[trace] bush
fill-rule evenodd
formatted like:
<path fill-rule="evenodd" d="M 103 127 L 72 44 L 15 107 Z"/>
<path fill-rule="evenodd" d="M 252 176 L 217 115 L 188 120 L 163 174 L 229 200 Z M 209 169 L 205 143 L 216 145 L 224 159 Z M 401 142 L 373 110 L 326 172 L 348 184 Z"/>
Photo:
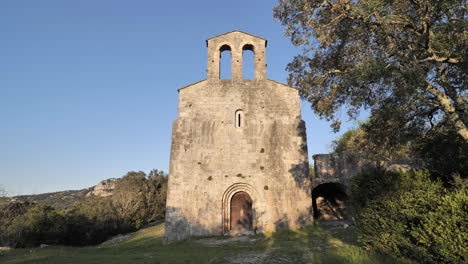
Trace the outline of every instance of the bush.
<path fill-rule="evenodd" d="M 459 175 L 463 178 L 468 177 L 468 142 L 461 137 L 458 133 L 452 130 L 442 128 L 438 128 L 425 136 L 418 140 L 417 145 L 418 151 L 417 156 L 425 163 L 425 167 L 430 171 L 432 175 L 449 185 L 453 179 L 453 175 Z"/>
<path fill-rule="evenodd" d="M 398 178 L 400 177 L 400 173 L 397 171 L 388 171 L 379 167 L 374 168 L 370 168 L 364 172 L 353 177 L 351 180 L 349 187 L 350 197 L 352 201 L 354 210 L 359 211 L 360 208 L 366 207 L 369 202 L 376 200 L 380 197 L 393 192 L 398 189 Z"/>
<path fill-rule="evenodd" d="M 37 205 L 24 209 L 24 206 L 15 211 L 14 216 L 10 218 L 4 217 L 0 219 L 0 246 L 21 247 L 33 247 L 43 244 L 82 246 L 99 244 L 112 236 L 119 234 L 126 233 L 136 230 L 135 223 L 120 219 L 115 214 L 110 199 L 99 197 L 89 197 L 89 198 L 69 211 L 59 211 L 49 206 L 42 204 Z M 8 210 L 8 216 L 12 210 Z M 140 223 L 137 227 L 141 227 Z"/>
<path fill-rule="evenodd" d="M 9 246 L 15 247 L 36 246 L 40 244 L 59 244 L 61 241 L 63 236 L 65 219 L 63 215 L 59 213 L 53 208 L 44 204 L 40 204 L 31 208 L 24 214 L 14 218 L 10 225 L 6 229 L 6 240 Z"/>
<path fill-rule="evenodd" d="M 57 244 L 77 246 L 96 245 L 113 236 L 134 231 L 153 221 L 164 219 L 167 188 L 167 176 L 163 171 L 152 170 L 148 176 L 143 172 L 130 172 L 119 180 L 112 196 L 108 197 L 102 197 L 92 196 L 88 197 L 82 202 L 76 205 L 70 211 L 58 210 L 44 204 L 37 205 L 26 203 L 12 203 L 0 208 L 0 246 L 22 247 L 37 246 L 41 244 Z"/>
<path fill-rule="evenodd" d="M 441 197 L 438 204 L 432 207 L 436 209 L 425 214 L 421 222 L 421 227 L 415 230 L 414 235 L 419 244 L 423 245 L 438 263 L 467 263 L 468 253 L 467 247 L 468 237 L 468 226 L 467 222 L 468 216 L 468 192 L 466 187 L 458 188 Z"/>
<path fill-rule="evenodd" d="M 466 182 L 461 183 L 452 189 L 445 189 L 441 182 L 431 180 L 431 175 L 426 171 L 392 172 L 380 171 L 381 175 L 363 174 L 355 177 L 352 184 L 351 197 L 357 199 L 356 214 L 357 220 L 356 224 L 359 235 L 359 242 L 369 249 L 375 249 L 384 253 L 398 256 L 402 256 L 414 259 L 422 263 L 466 263 L 468 252 L 465 244 L 468 239 L 468 227 L 466 222 L 468 209 L 467 186 Z M 370 177 L 370 181 L 365 182 L 366 177 Z"/>
<path fill-rule="evenodd" d="M 107 197 L 103 197 L 90 196 L 86 200 L 74 207 L 71 211 L 66 214 L 67 218 L 66 223 L 67 227 L 66 232 L 70 237 L 62 242 L 67 245 L 83 246 L 86 245 L 93 245 L 98 244 L 115 235 L 129 232 L 134 230 L 126 225 L 123 220 L 119 219 L 116 215 L 115 210 L 110 199 Z"/>

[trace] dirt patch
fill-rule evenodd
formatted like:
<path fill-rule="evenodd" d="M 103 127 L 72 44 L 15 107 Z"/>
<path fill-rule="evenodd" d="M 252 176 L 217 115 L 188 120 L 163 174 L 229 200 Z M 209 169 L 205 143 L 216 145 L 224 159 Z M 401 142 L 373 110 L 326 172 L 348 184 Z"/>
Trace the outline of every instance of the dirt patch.
<path fill-rule="evenodd" d="M 254 242 L 258 240 L 258 239 L 245 236 L 238 236 L 240 237 L 216 238 L 207 238 L 199 239 L 195 240 L 195 242 L 208 246 L 217 246 L 224 245 L 229 243 L 238 242 Z"/>
<path fill-rule="evenodd" d="M 300 255 L 294 257 L 281 254 L 281 248 L 271 248 L 263 252 L 251 252 L 239 254 L 232 257 L 226 258 L 220 263 L 229 264 L 295 264 L 306 263 L 302 259 L 301 253 Z"/>

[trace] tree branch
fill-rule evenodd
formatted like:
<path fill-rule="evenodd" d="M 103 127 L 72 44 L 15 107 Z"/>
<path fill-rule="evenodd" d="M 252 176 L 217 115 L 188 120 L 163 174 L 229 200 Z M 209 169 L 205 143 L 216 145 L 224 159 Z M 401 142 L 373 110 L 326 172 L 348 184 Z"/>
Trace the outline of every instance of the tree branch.
<path fill-rule="evenodd" d="M 437 102 L 440 106 L 442 110 L 446 113 L 449 120 L 453 123 L 458 134 L 464 138 L 468 143 L 468 130 L 467 125 L 463 119 L 457 111 L 455 107 L 447 95 L 432 85 L 432 84 L 428 83 L 426 87 L 426 91 L 427 91 L 436 97 Z"/>

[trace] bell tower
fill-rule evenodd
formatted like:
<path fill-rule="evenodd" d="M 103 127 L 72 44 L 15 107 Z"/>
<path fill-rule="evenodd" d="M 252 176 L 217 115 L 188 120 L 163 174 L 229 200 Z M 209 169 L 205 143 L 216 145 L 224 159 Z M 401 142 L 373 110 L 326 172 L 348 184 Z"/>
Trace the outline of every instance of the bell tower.
<path fill-rule="evenodd" d="M 243 79 L 242 73 L 243 71 L 243 52 L 250 49 L 254 54 L 254 79 L 261 80 L 266 79 L 266 68 L 265 51 L 267 44 L 267 40 L 250 34 L 238 31 L 234 31 L 210 38 L 206 42 L 208 50 L 208 56 L 207 71 L 208 79 L 220 79 L 220 63 L 221 53 L 227 50 L 231 51 L 231 69 L 232 79 L 236 80 Z"/>

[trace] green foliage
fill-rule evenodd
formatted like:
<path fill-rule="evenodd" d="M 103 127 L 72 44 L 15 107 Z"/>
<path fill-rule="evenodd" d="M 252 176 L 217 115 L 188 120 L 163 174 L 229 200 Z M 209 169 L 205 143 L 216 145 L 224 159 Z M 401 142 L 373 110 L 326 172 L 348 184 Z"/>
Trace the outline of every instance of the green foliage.
<path fill-rule="evenodd" d="M 421 159 L 424 163 L 426 168 L 436 177 L 441 180 L 446 184 L 451 184 L 454 175 L 459 175 L 463 178 L 468 177 L 468 141 L 466 141 L 453 130 L 443 126 L 436 127 L 429 133 L 422 137 L 415 143 L 417 150 L 417 157 Z"/>
<path fill-rule="evenodd" d="M 356 156 L 376 161 L 395 161 L 408 159 L 413 150 L 409 149 L 411 145 L 409 141 L 410 137 L 405 137 L 391 138 L 396 136 L 394 135 L 388 135 L 388 129 L 382 126 L 376 126 L 371 123 L 375 118 L 371 118 L 368 122 L 360 123 L 357 128 L 350 129 L 333 142 L 333 149 L 335 153 L 348 152 Z"/>
<path fill-rule="evenodd" d="M 377 200 L 381 197 L 393 192 L 397 190 L 400 185 L 401 178 L 400 177 L 400 173 L 396 171 L 388 171 L 382 168 L 376 167 L 378 168 L 372 168 L 367 170 L 362 173 L 357 175 L 352 178 L 349 187 L 350 197 L 352 201 L 354 210 L 358 210 L 367 206 L 369 202 Z"/>
<path fill-rule="evenodd" d="M 266 184 L 264 187 L 264 190 L 269 190 L 269 188 Z"/>
<path fill-rule="evenodd" d="M 167 176 L 162 171 L 158 172 L 157 170 L 151 172 L 148 177 L 143 171 L 136 172 L 132 171 L 130 172 L 117 182 L 112 197 L 112 203 L 116 211 L 119 218 L 137 228 L 143 224 L 164 218 L 167 187 Z"/>
<path fill-rule="evenodd" d="M 468 226 L 467 222 L 468 216 L 468 201 L 467 182 L 463 187 L 457 188 L 453 191 L 440 197 L 436 205 L 431 205 L 434 210 L 426 213 L 423 217 L 421 223 L 421 227 L 415 230 L 413 235 L 417 240 L 419 244 L 428 249 L 428 252 L 433 255 L 436 263 L 456 263 L 468 261 L 468 251 L 466 245 L 468 238 Z"/>
<path fill-rule="evenodd" d="M 376 129 L 388 132 L 379 134 L 389 136 L 386 140 L 393 141 L 405 135 L 407 131 L 428 131 L 431 123 L 450 120 L 450 124 L 461 137 L 468 141 L 467 116 L 467 86 L 466 57 L 468 38 L 466 32 L 468 21 L 466 17 L 466 4 L 465 0 L 395 1 L 382 0 L 362 1 L 280 0 L 274 11 L 274 15 L 286 28 L 286 36 L 290 37 L 293 44 L 302 48 L 303 53 L 295 57 L 287 68 L 289 72 L 288 82 L 291 86 L 298 87 L 303 98 L 311 102 L 313 110 L 321 117 L 332 122 L 332 126 L 337 132 L 341 123 L 341 114 L 346 107 L 348 117 L 355 119 L 362 109 L 370 110 L 376 122 L 372 122 Z"/>
<path fill-rule="evenodd" d="M 260 150 L 260 153 L 264 153 L 265 151 L 264 147 L 263 149 L 262 147 Z"/>
<path fill-rule="evenodd" d="M 143 172 L 130 172 L 117 182 L 115 191 L 111 197 L 104 197 L 90 196 L 69 210 L 58 210 L 44 204 L 34 205 L 27 203 L 12 203 L 0 210 L 0 246 L 22 247 L 31 246 L 36 246 L 40 244 L 56 244 L 82 246 L 99 244 L 114 235 L 126 233 L 139 229 L 147 223 L 164 218 L 165 212 L 165 205 L 167 189 L 167 175 L 161 171 L 153 170 L 148 176 Z"/>
<path fill-rule="evenodd" d="M 7 204 L 0 207 L 0 246 L 13 244 L 9 242 L 17 239 L 18 238 L 13 236 L 8 233 L 8 229 L 14 220 L 18 217 L 23 216 L 32 205 L 28 203 L 23 203 L 13 202 Z"/>
<path fill-rule="evenodd" d="M 69 245 L 81 245 L 79 246 L 98 244 L 110 237 L 120 233 L 126 233 L 135 230 L 135 227 L 117 216 L 116 208 L 109 197 L 104 197 L 90 196 L 83 202 L 75 207 L 66 214 L 67 220 L 67 234 L 74 234 L 70 239 L 63 242 L 62 244 Z"/>
<path fill-rule="evenodd" d="M 346 151 L 353 153 L 355 149 L 354 145 L 358 145 L 354 142 L 359 138 L 359 133 L 362 131 L 358 129 L 350 129 L 333 142 L 333 151 L 337 153 L 343 152 Z"/>
<path fill-rule="evenodd" d="M 64 231 L 64 226 L 65 220 L 64 216 L 51 207 L 43 204 L 41 204 L 31 208 L 21 215 L 13 219 L 13 220 L 10 224 L 4 231 L 10 246 L 17 247 L 36 246 L 42 243 L 49 244 L 57 244 L 61 242 Z"/>
<path fill-rule="evenodd" d="M 359 233 L 359 240 L 366 248 L 397 256 L 403 256 L 414 259 L 422 263 L 463 263 L 467 261 L 468 252 L 464 243 L 468 240 L 468 209 L 467 182 L 462 182 L 452 189 L 445 189 L 440 181 L 432 181 L 429 171 L 390 172 L 380 171 L 360 175 L 353 179 L 351 191 L 351 197 L 356 205 L 357 228 Z"/>

